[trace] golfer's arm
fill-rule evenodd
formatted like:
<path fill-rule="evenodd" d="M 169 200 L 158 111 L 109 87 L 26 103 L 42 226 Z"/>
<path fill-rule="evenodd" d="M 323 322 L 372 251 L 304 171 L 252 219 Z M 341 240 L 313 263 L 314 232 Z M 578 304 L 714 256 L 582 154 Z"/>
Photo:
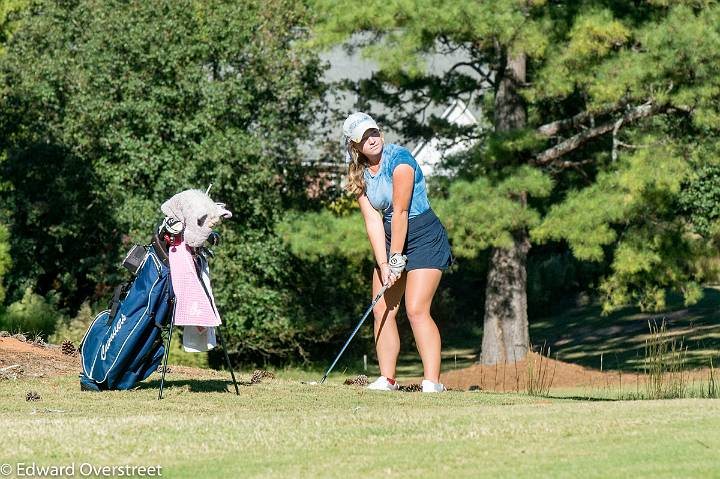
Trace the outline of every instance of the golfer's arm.
<path fill-rule="evenodd" d="M 393 213 L 391 223 L 391 242 L 390 253 L 402 253 L 406 238 L 408 225 L 408 213 L 414 181 L 414 171 L 412 167 L 406 164 L 400 164 L 395 169 L 393 173 Z"/>
<path fill-rule="evenodd" d="M 367 234 L 373 250 L 376 261 L 378 265 L 387 262 L 387 256 L 385 244 L 385 234 L 382 219 L 377 211 L 371 205 L 367 196 L 363 194 L 357 199 L 365 222 Z"/>

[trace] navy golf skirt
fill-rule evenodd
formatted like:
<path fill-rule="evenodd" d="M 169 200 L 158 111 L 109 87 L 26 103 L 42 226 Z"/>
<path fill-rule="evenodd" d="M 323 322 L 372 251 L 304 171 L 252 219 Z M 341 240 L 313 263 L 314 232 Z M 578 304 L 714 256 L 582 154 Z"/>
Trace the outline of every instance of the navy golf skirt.
<path fill-rule="evenodd" d="M 415 217 L 409 219 L 407 237 L 403 250 L 403 254 L 407 255 L 407 271 L 418 269 L 436 269 L 445 270 L 451 265 L 453 260 L 446 230 L 432 209 L 428 210 Z M 390 256 L 391 227 L 391 221 L 384 222 L 386 250 Z"/>

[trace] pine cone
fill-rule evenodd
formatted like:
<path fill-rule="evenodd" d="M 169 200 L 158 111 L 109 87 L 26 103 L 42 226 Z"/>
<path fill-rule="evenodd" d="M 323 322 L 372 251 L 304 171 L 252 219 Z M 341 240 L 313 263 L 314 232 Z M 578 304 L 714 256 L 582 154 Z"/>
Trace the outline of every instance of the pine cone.
<path fill-rule="evenodd" d="M 276 376 L 272 373 L 264 370 L 255 370 L 252 375 L 250 381 L 252 384 L 256 384 L 261 382 L 264 379 L 274 379 L 275 377 Z"/>
<path fill-rule="evenodd" d="M 368 377 L 365 375 L 359 375 L 355 378 L 350 378 L 345 381 L 344 384 L 347 385 L 361 386 L 363 387 L 368 385 L 369 384 Z"/>
<path fill-rule="evenodd" d="M 38 393 L 34 391 L 29 391 L 31 392 L 27 392 L 26 397 L 26 401 L 37 401 L 41 399 L 41 397 Z"/>
<path fill-rule="evenodd" d="M 411 385 L 404 386 L 400 386 L 399 389 L 400 391 L 409 392 L 418 392 L 422 391 L 422 386 L 419 384 L 409 384 Z"/>
<path fill-rule="evenodd" d="M 68 340 L 63 340 L 61 348 L 61 352 L 66 355 L 71 355 L 75 354 L 76 350 L 76 349 L 72 341 Z"/>

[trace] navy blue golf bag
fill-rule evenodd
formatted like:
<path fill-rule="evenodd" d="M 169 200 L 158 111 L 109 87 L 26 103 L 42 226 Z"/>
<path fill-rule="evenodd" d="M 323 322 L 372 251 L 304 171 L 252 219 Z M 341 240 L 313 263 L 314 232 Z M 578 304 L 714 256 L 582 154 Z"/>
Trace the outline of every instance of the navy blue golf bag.
<path fill-rule="evenodd" d="M 103 311 L 96 317 L 86 333 L 80 346 L 82 373 L 80 377 L 81 390 L 124 390 L 132 388 L 138 381 L 142 381 L 159 367 L 165 352 L 162 331 L 169 324 L 172 315 L 173 297 L 167 256 L 159 242 L 154 241 L 152 245 L 136 247 L 137 268 L 135 277 L 128 283 L 116 290 L 110 309 Z"/>

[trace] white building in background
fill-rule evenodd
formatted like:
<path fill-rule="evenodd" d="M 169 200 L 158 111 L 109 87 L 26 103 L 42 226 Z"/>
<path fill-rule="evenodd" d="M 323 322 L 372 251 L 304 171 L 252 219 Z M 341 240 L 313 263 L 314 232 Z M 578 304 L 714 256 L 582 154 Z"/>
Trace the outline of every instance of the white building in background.
<path fill-rule="evenodd" d="M 459 153 L 467 150 L 475 144 L 477 140 L 467 140 L 456 143 L 446 148 L 437 137 L 427 141 L 423 141 L 417 144 L 412 151 L 413 155 L 418 162 L 425 176 L 429 177 L 435 174 L 444 174 L 441 166 L 441 162 L 444 157 Z M 442 113 L 441 118 L 452 124 L 463 126 L 478 125 L 477 119 L 462 100 L 457 99 Z"/>

